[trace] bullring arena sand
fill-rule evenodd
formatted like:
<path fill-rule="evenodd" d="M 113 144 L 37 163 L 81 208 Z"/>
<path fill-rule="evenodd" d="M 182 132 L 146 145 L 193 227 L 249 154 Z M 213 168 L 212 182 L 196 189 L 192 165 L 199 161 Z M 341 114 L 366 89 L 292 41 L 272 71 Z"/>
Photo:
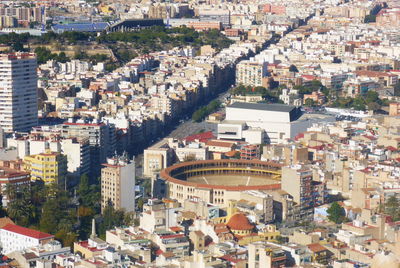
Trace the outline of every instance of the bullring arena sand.
<path fill-rule="evenodd" d="M 217 175 L 195 176 L 191 177 L 186 180 L 189 182 L 212 185 L 233 186 L 250 186 L 265 185 L 274 184 L 279 183 L 270 176 L 256 176 L 236 175 Z"/>

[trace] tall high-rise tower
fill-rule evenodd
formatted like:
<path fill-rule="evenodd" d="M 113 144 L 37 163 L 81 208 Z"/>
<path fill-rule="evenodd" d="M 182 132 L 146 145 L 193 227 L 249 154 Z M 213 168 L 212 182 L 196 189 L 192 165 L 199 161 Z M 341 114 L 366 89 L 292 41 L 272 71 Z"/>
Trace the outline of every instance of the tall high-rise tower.
<path fill-rule="evenodd" d="M 102 211 L 110 203 L 116 210 L 123 209 L 127 212 L 135 212 L 135 163 L 134 159 L 130 160 L 125 152 L 122 156 L 116 156 L 111 158 L 107 158 L 107 163 L 103 164 L 104 167 L 101 171 L 101 205 Z"/>
<path fill-rule="evenodd" d="M 36 71 L 37 65 L 36 56 L 32 53 L 10 53 L 8 54 L 0 54 L 0 125 L 4 130 L 5 132 L 22 131 L 28 131 L 34 126 L 38 124 L 37 82 L 37 75 Z"/>

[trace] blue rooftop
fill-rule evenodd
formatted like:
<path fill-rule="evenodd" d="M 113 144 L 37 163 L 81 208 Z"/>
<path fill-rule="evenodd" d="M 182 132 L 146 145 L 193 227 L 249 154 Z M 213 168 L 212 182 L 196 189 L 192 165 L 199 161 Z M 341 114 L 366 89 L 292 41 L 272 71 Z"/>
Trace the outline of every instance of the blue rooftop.
<path fill-rule="evenodd" d="M 105 30 L 106 28 L 109 24 L 106 22 L 97 22 L 93 23 L 87 22 L 89 23 L 75 23 L 61 24 L 57 24 L 52 27 L 53 31 L 60 33 L 67 31 L 72 31 L 91 32 L 99 32 Z"/>

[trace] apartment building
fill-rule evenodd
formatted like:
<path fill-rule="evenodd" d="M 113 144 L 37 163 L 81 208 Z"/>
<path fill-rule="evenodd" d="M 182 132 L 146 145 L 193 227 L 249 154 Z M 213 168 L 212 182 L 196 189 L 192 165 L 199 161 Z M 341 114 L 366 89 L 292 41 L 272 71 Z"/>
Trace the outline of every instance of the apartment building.
<path fill-rule="evenodd" d="M 153 177 L 163 169 L 171 165 L 174 161 L 174 150 L 169 146 L 168 141 L 164 139 L 156 144 L 148 148 L 144 151 L 143 175 L 149 177 Z"/>
<path fill-rule="evenodd" d="M 90 171 L 92 175 L 98 175 L 100 172 L 100 168 L 102 163 L 106 162 L 106 158 L 114 153 L 116 148 L 116 140 L 115 129 L 114 125 L 96 122 L 85 122 L 79 120 L 75 122 L 71 120 L 70 121 L 56 127 L 61 130 L 61 136 L 65 138 L 80 138 L 89 140 L 90 154 Z"/>
<path fill-rule="evenodd" d="M 150 199 L 147 204 L 145 204 L 143 208 L 143 212 L 140 216 L 140 228 L 150 233 L 157 231 L 167 230 L 171 227 L 177 226 L 179 221 L 178 216 L 178 212 L 182 210 L 182 207 L 180 207 L 179 203 L 168 200 L 163 201 L 155 199 Z"/>
<path fill-rule="evenodd" d="M 318 205 L 322 205 L 324 201 L 325 193 L 325 185 L 321 183 L 313 181 L 313 175 L 312 171 L 309 167 L 301 165 L 294 166 L 288 166 L 282 168 L 282 189 L 292 196 L 295 203 L 299 211 L 298 215 L 301 220 L 307 217 L 312 216 L 313 212 L 313 208 Z"/>
<path fill-rule="evenodd" d="M 90 174 L 90 151 L 89 140 L 87 139 L 73 138 L 70 139 L 64 139 L 60 141 L 61 149 L 62 153 L 67 156 L 68 164 L 67 168 L 70 175 L 76 176 L 80 176 L 84 174 Z"/>
<path fill-rule="evenodd" d="M 200 19 L 200 21 L 208 21 L 206 22 L 215 21 L 220 22 L 222 23 L 224 27 L 231 25 L 231 21 L 230 17 L 231 15 L 229 10 L 217 9 L 199 9 L 198 11 L 198 15 Z"/>
<path fill-rule="evenodd" d="M 135 212 L 135 161 L 128 158 L 126 154 L 109 158 L 108 158 L 101 171 L 101 205 L 102 211 L 110 202 L 116 210 L 123 209 L 127 212 Z"/>
<path fill-rule="evenodd" d="M 255 62 L 247 60 L 244 60 L 237 64 L 236 75 L 236 84 L 241 84 L 247 86 L 262 86 L 266 87 L 267 86 L 266 82 L 268 82 L 264 79 L 267 75 L 267 64 L 266 62 L 262 63 Z"/>
<path fill-rule="evenodd" d="M 32 247 L 44 245 L 54 240 L 54 236 L 46 233 L 40 232 L 36 230 L 26 228 L 16 225 L 12 224 L 8 224 L 0 229 L 0 242 L 2 246 L 2 254 L 8 254 L 15 251 L 19 251 L 27 249 Z"/>
<path fill-rule="evenodd" d="M 30 175 L 29 173 L 24 171 L 23 169 L 23 165 L 21 160 L 17 160 L 19 161 L 0 161 L 0 193 L 2 194 L 2 198 L 3 200 L 7 199 L 6 191 L 8 186 L 12 185 L 19 186 L 17 185 L 28 184 L 30 183 Z M 0 201 L 1 203 L 1 198 Z"/>
<path fill-rule="evenodd" d="M 17 19 L 11 16 L 0 16 L 0 28 L 17 27 L 18 23 Z"/>
<path fill-rule="evenodd" d="M 35 55 L 32 53 L 9 53 L 9 54 L 0 54 L 0 67 L 1 71 L 0 76 L 0 80 L 2 84 L 0 94 L 0 126 L 6 132 L 21 131 L 29 131 L 30 129 L 38 124 L 37 88 L 37 75 L 36 70 L 37 64 Z"/>
<path fill-rule="evenodd" d="M 40 180 L 46 183 L 56 183 L 60 185 L 65 185 L 67 177 L 67 157 L 57 152 L 46 151 L 46 153 L 42 153 L 24 157 L 24 167 L 26 171 L 30 172 L 31 176 L 31 180 Z"/>
<path fill-rule="evenodd" d="M 281 267 L 285 267 L 286 261 L 286 254 L 284 250 L 267 242 L 259 241 L 261 242 L 256 242 L 248 245 L 248 268 L 261 268 L 274 267 L 276 268 Z"/>
<path fill-rule="evenodd" d="M 247 146 L 243 146 L 240 150 L 240 158 L 244 160 L 247 160 L 260 159 L 260 149 L 259 145 L 245 145 Z"/>
<path fill-rule="evenodd" d="M 190 242 L 188 237 L 183 234 L 176 234 L 171 232 L 167 232 L 163 231 L 165 232 L 159 232 L 153 235 L 153 242 L 158 245 L 161 251 L 165 254 L 173 254 L 173 256 L 179 257 L 181 258 L 187 256 L 189 256 L 189 246 Z"/>

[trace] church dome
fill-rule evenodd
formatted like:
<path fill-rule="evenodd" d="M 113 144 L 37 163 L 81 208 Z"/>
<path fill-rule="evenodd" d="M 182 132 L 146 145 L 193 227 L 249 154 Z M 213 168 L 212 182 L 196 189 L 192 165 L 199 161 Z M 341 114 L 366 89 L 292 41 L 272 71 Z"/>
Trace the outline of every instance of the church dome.
<path fill-rule="evenodd" d="M 253 230 L 254 228 L 254 226 L 250 223 L 248 219 L 244 214 L 240 213 L 236 213 L 230 218 L 227 224 L 228 227 L 232 230 Z"/>

